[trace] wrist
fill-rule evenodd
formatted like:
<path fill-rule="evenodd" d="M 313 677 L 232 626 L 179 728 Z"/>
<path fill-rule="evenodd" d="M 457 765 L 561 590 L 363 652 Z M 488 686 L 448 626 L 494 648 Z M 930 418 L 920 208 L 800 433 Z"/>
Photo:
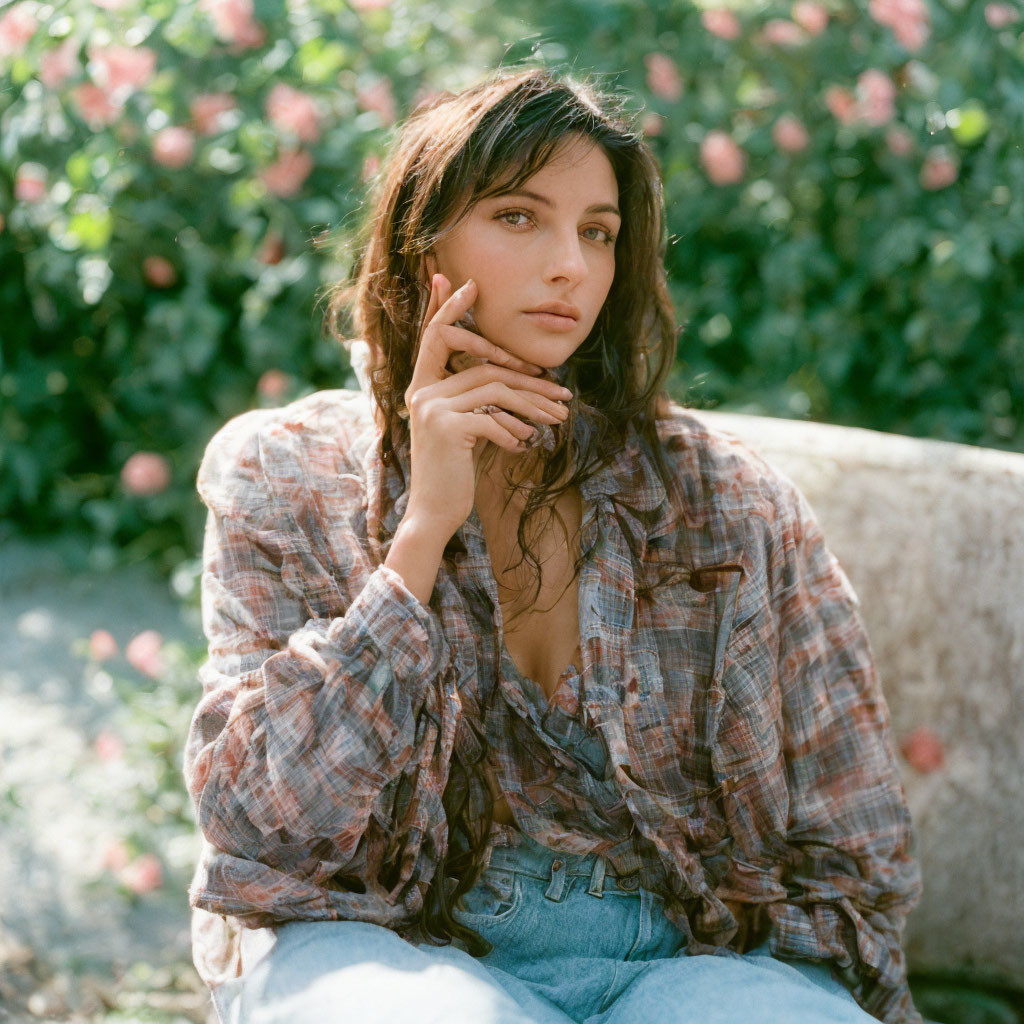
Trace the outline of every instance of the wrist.
<path fill-rule="evenodd" d="M 410 501 L 396 531 L 411 536 L 416 536 L 419 541 L 442 551 L 460 524 L 451 522 L 450 516 L 431 508 L 427 508 L 420 504 Z"/>
<path fill-rule="evenodd" d="M 421 550 L 442 552 L 456 529 L 441 521 L 438 516 L 425 513 L 418 509 L 407 508 L 396 530 L 395 537 L 396 542 L 400 536 L 405 544 L 415 543 Z"/>
<path fill-rule="evenodd" d="M 407 514 L 399 524 L 384 563 L 400 575 L 409 591 L 426 607 L 429 603 L 447 541 L 451 534 L 439 529 L 433 521 L 418 518 Z"/>

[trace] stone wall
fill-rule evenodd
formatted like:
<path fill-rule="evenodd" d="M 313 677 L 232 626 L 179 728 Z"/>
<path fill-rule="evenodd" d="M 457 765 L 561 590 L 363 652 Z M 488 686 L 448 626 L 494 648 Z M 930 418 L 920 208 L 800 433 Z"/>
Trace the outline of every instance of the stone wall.
<path fill-rule="evenodd" d="M 890 708 L 925 884 L 924 897 L 909 921 L 907 946 L 912 968 L 963 967 L 1024 988 L 1024 455 L 848 428 L 725 413 L 698 412 L 702 421 L 738 436 L 801 487 L 818 514 L 829 543 L 857 590 Z"/>

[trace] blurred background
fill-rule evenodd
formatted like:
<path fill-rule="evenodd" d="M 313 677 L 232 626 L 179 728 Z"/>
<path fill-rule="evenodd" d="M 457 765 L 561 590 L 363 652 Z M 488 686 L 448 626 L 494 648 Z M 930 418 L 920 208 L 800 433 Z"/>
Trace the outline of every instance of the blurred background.
<path fill-rule="evenodd" d="M 345 354 L 323 326 L 326 290 L 350 268 L 350 242 L 396 124 L 427 94 L 468 85 L 492 68 L 529 60 L 594 78 L 635 113 L 664 170 L 670 237 L 666 260 L 681 330 L 671 392 L 683 404 L 837 423 L 1018 451 L 1024 450 L 1024 16 L 1021 0 L 804 0 L 700 4 L 682 0 L 561 0 L 557 3 L 395 0 L 18 0 L 0 5 L 0 621 L 8 656 L 0 671 L 0 883 L 0 1019 L 205 1021 L 206 997 L 189 965 L 185 888 L 198 847 L 180 776 L 181 745 L 198 692 L 194 671 L 203 653 L 196 592 L 204 515 L 194 477 L 207 440 L 232 415 L 325 388 L 357 387 Z M 963 979 L 914 978 L 920 1004 L 936 1021 L 1024 1021 L 1019 994 L 988 991 Z"/>

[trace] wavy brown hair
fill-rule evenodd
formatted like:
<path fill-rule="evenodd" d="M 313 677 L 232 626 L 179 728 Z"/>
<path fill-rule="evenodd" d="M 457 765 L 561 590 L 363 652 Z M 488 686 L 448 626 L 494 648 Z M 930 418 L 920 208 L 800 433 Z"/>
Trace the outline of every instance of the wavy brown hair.
<path fill-rule="evenodd" d="M 581 136 L 593 141 L 607 155 L 616 177 L 622 221 L 615 245 L 616 268 L 609 294 L 590 334 L 557 374 L 574 395 L 566 422 L 553 428 L 554 446 L 517 459 L 517 477 L 506 482 L 527 494 L 518 529 L 519 546 L 530 565 L 539 594 L 540 574 L 526 528 L 540 510 L 553 514 L 555 500 L 606 465 L 623 444 L 631 423 L 642 438 L 670 495 L 676 491 L 657 438 L 655 422 L 666 396 L 664 384 L 675 358 L 676 328 L 663 265 L 666 240 L 661 179 L 656 161 L 634 124 L 624 115 L 622 102 L 583 81 L 534 67 L 500 72 L 458 94 L 442 93 L 422 103 L 402 125 L 370 202 L 369 215 L 358 238 L 352 277 L 331 289 L 326 316 L 329 331 L 345 344 L 354 334 L 371 347 L 371 387 L 381 431 L 380 452 L 383 463 L 393 465 L 396 440 L 409 440 L 404 395 L 410 385 L 429 294 L 422 260 L 435 243 L 457 226 L 478 200 L 517 188 L 541 168 L 562 142 Z M 442 799 L 449 826 L 449 844 L 426 896 L 421 922 L 428 939 L 446 943 L 458 937 L 475 957 L 485 955 L 492 948 L 478 933 L 453 919 L 451 907 L 478 879 L 493 818 L 493 798 L 483 773 L 483 755 L 466 765 L 456 758 Z M 574 419 L 584 408 L 595 426 L 587 452 L 574 452 Z M 483 797 L 483 821 L 469 816 L 471 781 Z M 461 856 L 451 854 L 457 829 L 467 842 Z M 349 317 L 353 334 L 338 328 Z M 444 881 L 453 875 L 457 883 L 452 892 Z"/>

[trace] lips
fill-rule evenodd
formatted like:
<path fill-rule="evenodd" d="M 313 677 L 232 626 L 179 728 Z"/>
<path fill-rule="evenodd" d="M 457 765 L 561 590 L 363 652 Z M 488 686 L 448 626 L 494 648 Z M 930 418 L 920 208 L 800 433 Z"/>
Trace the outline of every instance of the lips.
<path fill-rule="evenodd" d="M 524 315 L 535 325 L 543 329 L 559 332 L 565 332 L 574 331 L 577 327 L 578 321 L 574 317 L 546 311 L 528 311 Z"/>
<path fill-rule="evenodd" d="M 532 314 L 541 314 L 543 313 L 570 318 L 574 321 L 580 319 L 580 312 L 578 308 L 572 304 L 561 302 L 552 302 L 541 305 L 525 312 Z"/>

